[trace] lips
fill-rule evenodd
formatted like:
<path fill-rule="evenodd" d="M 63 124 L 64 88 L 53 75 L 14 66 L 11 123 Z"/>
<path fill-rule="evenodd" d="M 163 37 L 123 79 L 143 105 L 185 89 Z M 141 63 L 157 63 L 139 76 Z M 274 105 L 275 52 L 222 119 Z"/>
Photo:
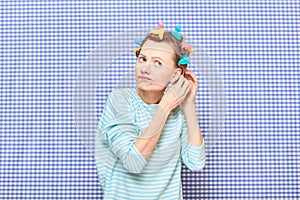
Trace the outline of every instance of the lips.
<path fill-rule="evenodd" d="M 137 78 L 140 80 L 147 81 L 151 81 L 152 79 L 146 76 L 138 76 Z"/>

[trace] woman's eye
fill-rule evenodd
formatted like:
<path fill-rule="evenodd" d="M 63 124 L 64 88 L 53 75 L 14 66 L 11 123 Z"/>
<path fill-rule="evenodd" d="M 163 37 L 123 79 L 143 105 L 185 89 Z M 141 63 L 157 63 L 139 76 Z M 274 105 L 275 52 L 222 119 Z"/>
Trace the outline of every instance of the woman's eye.
<path fill-rule="evenodd" d="M 157 61 L 155 63 L 156 66 L 162 66 L 161 62 Z"/>
<path fill-rule="evenodd" d="M 139 60 L 141 62 L 146 62 L 146 59 L 144 57 L 140 57 Z"/>

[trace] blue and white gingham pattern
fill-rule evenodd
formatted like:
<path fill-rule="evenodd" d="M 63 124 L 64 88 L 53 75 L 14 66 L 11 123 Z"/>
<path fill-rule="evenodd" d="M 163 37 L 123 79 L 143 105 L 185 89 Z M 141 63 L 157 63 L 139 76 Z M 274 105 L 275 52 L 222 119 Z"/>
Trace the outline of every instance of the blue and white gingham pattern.
<path fill-rule="evenodd" d="M 299 100 L 300 60 L 299 54 L 300 26 L 299 16 L 300 10 L 300 3 L 296 1 L 135 1 L 123 1 L 2 1 L 1 18 L 0 123 L 1 132 L 0 177 L 0 199 L 98 199 L 102 196 L 94 161 L 81 142 L 74 125 L 72 110 L 72 88 L 76 79 L 76 75 L 88 55 L 100 42 L 128 29 L 155 27 L 161 20 L 167 27 L 174 27 L 178 24 L 182 25 L 184 35 L 201 45 L 213 60 L 222 76 L 227 96 L 227 113 L 224 129 L 215 147 L 207 157 L 207 164 L 203 171 L 195 173 L 184 168 L 182 176 L 184 199 L 300 199 L 300 152 L 300 104 Z M 107 80 L 112 82 L 117 81 L 118 77 L 113 75 Z M 122 71 L 122 63 L 115 70 Z"/>

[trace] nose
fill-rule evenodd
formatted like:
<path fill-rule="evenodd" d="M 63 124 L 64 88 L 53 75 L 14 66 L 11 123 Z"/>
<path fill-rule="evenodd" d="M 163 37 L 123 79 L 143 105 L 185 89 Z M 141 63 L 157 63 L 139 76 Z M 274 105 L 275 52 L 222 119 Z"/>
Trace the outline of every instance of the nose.
<path fill-rule="evenodd" d="M 149 63 L 144 63 L 146 64 L 142 65 L 140 69 L 142 73 L 150 74 L 151 72 L 151 64 Z"/>

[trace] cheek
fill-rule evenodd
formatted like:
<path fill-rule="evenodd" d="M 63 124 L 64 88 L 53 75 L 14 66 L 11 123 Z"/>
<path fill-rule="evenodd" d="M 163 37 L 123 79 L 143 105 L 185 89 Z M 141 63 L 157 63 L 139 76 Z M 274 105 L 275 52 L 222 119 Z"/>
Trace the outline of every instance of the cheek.
<path fill-rule="evenodd" d="M 169 82 L 174 73 L 172 70 L 172 72 L 168 71 L 169 72 L 165 74 L 165 77 Z"/>
<path fill-rule="evenodd" d="M 175 71 L 167 68 L 165 68 L 165 69 L 157 71 L 156 76 L 157 80 L 161 80 L 159 81 L 164 84 L 165 85 L 166 85 L 170 82 L 171 78 L 173 75 Z"/>
<path fill-rule="evenodd" d="M 136 63 L 135 66 L 135 72 L 137 72 L 139 68 L 140 67 L 138 63 Z"/>

